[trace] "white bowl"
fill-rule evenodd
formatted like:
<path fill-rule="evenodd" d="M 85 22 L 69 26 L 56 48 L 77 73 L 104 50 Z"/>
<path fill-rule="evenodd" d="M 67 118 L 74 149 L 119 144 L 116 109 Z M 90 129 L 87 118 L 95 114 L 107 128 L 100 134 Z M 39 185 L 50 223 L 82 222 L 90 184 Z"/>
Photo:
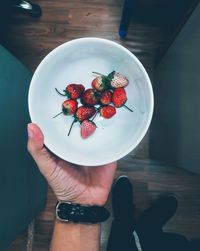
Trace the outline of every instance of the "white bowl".
<path fill-rule="evenodd" d="M 94 166 L 106 164 L 119 159 L 123 157 L 133 150 L 140 142 L 147 131 L 151 121 L 153 110 L 153 95 L 151 83 L 147 73 L 138 59 L 128 50 L 122 46 L 114 42 L 105 39 L 97 38 L 80 38 L 65 43 L 55 49 L 47 55 L 39 65 L 34 74 L 30 85 L 28 102 L 31 120 L 39 126 L 44 134 L 45 144 L 48 149 L 61 158 L 75 164 L 89 166 Z M 61 111 L 61 104 L 66 99 L 55 92 L 55 86 L 60 90 L 65 89 L 66 85 L 70 83 L 83 83 L 87 88 L 91 87 L 91 81 L 95 76 L 91 71 L 96 71 L 107 74 L 114 70 L 124 75 L 129 79 L 129 84 L 126 89 L 128 100 L 126 105 L 133 109 L 133 113 L 123 107 L 117 109 L 117 113 L 112 119 L 104 119 L 100 116 L 96 117 L 95 122 L 98 127 L 93 135 L 86 139 L 82 139 L 80 135 L 80 124 L 76 122 L 69 137 L 66 135 L 73 120 L 73 116 L 66 116 L 62 115 L 54 119 L 51 118 L 56 114 Z"/>

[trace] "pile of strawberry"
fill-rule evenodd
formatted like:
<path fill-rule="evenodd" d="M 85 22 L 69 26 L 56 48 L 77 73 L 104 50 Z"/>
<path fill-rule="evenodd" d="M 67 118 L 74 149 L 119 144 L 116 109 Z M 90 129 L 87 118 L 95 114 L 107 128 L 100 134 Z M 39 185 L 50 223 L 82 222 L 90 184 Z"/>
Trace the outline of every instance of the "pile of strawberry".
<path fill-rule="evenodd" d="M 88 138 L 92 134 L 93 134 L 97 127 L 93 121 L 98 113 L 104 118 L 109 119 L 116 114 L 116 108 L 124 106 L 132 112 L 132 110 L 125 105 L 127 98 L 126 92 L 124 88 L 128 85 L 128 79 L 120 73 L 114 71 L 106 76 L 96 72 L 92 72 L 98 75 L 91 83 L 92 88 L 87 89 L 81 84 L 69 84 L 61 94 L 55 87 L 55 89 L 60 95 L 69 97 L 63 102 L 62 107 L 62 111 L 54 117 L 54 118 L 61 114 L 68 115 L 73 115 L 74 119 L 69 130 L 68 137 L 75 122 L 80 122 L 81 126 L 80 131 L 82 138 Z M 79 98 L 82 106 L 78 106 L 78 100 Z"/>

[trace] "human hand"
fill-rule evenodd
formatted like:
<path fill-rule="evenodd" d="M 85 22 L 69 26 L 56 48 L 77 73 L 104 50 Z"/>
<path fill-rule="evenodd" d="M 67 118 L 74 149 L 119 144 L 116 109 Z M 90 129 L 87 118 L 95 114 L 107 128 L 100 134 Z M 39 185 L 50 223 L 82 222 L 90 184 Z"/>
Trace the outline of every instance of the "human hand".
<path fill-rule="evenodd" d="M 32 124 L 28 124 L 28 150 L 32 156 L 38 166 L 40 171 L 44 176 L 53 190 L 58 200 L 62 201 L 66 201 L 76 203 L 101 206 L 105 204 L 111 187 L 115 172 L 116 168 L 116 162 L 101 166 L 92 167 L 80 166 L 72 164 L 60 159 L 48 151 L 44 146 L 44 137 L 42 132 L 39 127 L 35 124 L 31 123 Z"/>

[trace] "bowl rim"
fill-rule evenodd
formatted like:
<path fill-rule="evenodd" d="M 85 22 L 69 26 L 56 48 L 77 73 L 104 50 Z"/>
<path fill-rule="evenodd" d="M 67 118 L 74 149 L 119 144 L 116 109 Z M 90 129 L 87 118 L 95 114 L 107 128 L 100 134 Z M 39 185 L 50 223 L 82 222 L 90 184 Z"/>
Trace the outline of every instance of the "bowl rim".
<path fill-rule="evenodd" d="M 133 53 L 123 46 L 119 44 L 118 43 L 108 39 L 95 37 L 81 37 L 83 38 L 79 38 L 68 41 L 58 46 L 48 53 L 44 58 L 39 64 L 36 69 L 34 73 L 29 87 L 28 96 L 28 107 L 30 118 L 33 124 L 36 121 L 34 116 L 33 107 L 31 104 L 32 102 L 32 94 L 31 96 L 33 86 L 36 78 L 38 78 L 38 70 L 51 58 L 60 50 L 65 47 L 69 45 L 72 45 L 76 43 L 85 42 L 102 42 L 113 46 L 118 48 L 118 49 L 122 50 L 135 60 L 141 70 L 146 78 L 149 96 L 150 103 L 150 107 L 144 127 L 142 128 L 142 132 L 134 143 L 119 155 L 118 158 L 112 158 L 110 159 L 110 163 L 118 160 L 124 157 L 137 147 L 144 137 L 150 125 L 152 119 L 154 106 L 154 98 L 152 86 L 151 81 L 144 67 L 140 61 Z M 92 166 L 99 166 L 107 164 L 105 161 L 97 159 L 95 163 L 90 163 L 86 161 L 82 163 L 81 164 L 79 160 L 66 159 L 66 157 L 54 151 L 52 151 L 51 146 L 49 147 L 46 143 L 45 136 L 44 139 L 44 145 L 51 151 L 60 158 L 68 162 L 70 162 L 77 165 Z"/>

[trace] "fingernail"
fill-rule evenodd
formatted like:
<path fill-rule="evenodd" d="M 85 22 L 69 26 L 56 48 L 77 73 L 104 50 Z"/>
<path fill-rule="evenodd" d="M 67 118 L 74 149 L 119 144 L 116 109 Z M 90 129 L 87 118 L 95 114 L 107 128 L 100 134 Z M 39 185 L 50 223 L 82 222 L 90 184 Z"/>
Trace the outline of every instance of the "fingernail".
<path fill-rule="evenodd" d="M 35 137 L 34 136 L 34 132 L 33 129 L 32 129 L 30 124 L 29 123 L 27 129 L 28 133 L 28 137 L 31 138 Z"/>

